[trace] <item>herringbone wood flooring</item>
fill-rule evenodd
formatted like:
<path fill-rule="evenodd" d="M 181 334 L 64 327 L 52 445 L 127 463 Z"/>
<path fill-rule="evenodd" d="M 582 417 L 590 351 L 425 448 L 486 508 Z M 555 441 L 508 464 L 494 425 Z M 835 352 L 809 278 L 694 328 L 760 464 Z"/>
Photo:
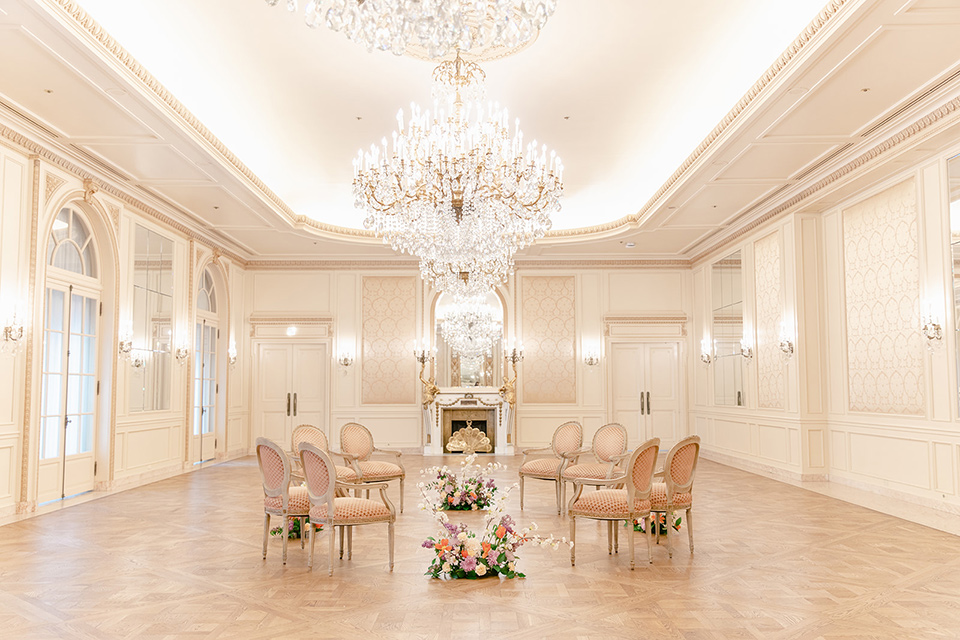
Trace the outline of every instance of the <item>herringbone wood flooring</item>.
<path fill-rule="evenodd" d="M 418 545 L 433 530 L 429 517 L 416 509 L 418 469 L 440 460 L 405 455 L 408 478 L 405 513 L 398 519 L 396 569 L 387 572 L 386 526 L 360 527 L 355 534 L 353 560 L 336 561 L 334 577 L 326 576 L 326 538 L 318 539 L 316 571 L 306 569 L 307 553 L 291 540 L 288 565 L 281 565 L 279 539 L 272 539 L 266 561 L 261 560 L 261 491 L 254 457 L 231 462 L 0 527 L 0 637 L 7 638 L 539 638 L 815 639 L 960 638 L 960 538 L 732 468 L 701 460 L 695 492 L 696 554 L 690 557 L 684 531 L 677 537 L 672 561 L 663 547 L 655 548 L 653 566 L 642 562 L 646 546 L 638 536 L 638 569 L 629 572 L 625 535 L 618 555 L 607 555 L 604 526 L 585 520 L 578 527 L 577 567 L 570 568 L 568 552 L 526 548 L 518 567 L 530 576 L 524 580 L 434 581 L 423 575 L 431 553 Z M 569 522 L 554 515 L 552 483 L 528 481 L 524 513 L 515 490 L 510 511 L 519 522 L 537 521 L 543 531 L 569 536 Z M 517 459 L 502 459 L 509 467 L 498 474 L 503 487 L 516 480 Z"/>

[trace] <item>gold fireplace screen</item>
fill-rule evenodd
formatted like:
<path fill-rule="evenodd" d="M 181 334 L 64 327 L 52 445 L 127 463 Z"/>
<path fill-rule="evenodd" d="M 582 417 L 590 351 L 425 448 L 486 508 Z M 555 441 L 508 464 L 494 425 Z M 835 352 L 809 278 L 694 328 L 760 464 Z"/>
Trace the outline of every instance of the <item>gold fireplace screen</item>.
<path fill-rule="evenodd" d="M 486 435 L 490 441 L 491 446 L 496 447 L 496 409 L 462 408 L 444 408 L 442 412 L 442 446 L 444 452 L 448 442 L 455 429 L 467 427 L 467 421 L 471 422 L 470 426 L 478 429 Z"/>

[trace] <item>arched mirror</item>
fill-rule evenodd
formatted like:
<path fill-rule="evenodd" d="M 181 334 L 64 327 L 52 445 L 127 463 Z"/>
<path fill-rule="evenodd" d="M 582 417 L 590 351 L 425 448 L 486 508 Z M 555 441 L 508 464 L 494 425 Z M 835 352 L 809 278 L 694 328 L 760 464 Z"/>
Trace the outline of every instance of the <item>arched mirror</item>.
<path fill-rule="evenodd" d="M 437 300 L 434 313 L 435 322 L 436 366 L 437 385 L 441 387 L 499 387 L 501 379 L 501 359 L 504 313 L 500 298 L 491 291 L 486 297 L 459 302 L 448 294 L 442 294 Z"/>

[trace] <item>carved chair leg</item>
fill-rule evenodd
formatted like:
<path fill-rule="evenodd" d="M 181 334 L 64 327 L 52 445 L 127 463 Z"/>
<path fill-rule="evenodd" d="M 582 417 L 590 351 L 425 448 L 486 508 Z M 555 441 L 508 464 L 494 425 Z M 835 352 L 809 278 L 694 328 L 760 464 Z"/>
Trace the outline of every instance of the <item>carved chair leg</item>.
<path fill-rule="evenodd" d="M 665 513 L 665 521 L 664 536 L 667 541 L 668 557 L 672 559 L 672 537 L 669 532 L 671 528 L 672 514 L 673 513 L 669 508 Z"/>
<path fill-rule="evenodd" d="M 556 489 L 557 511 L 558 515 L 562 515 L 561 514 L 562 509 L 561 504 L 562 497 L 561 496 L 561 482 L 557 480 L 556 485 Z"/>
<path fill-rule="evenodd" d="M 300 519 L 299 517 L 300 527 L 301 549 L 304 549 L 306 532 L 307 522 L 307 518 L 301 517 Z"/>
<path fill-rule="evenodd" d="M 288 522 L 289 518 L 285 512 L 282 516 L 282 528 L 281 532 L 282 542 L 282 557 L 283 563 L 285 566 L 287 559 L 287 553 L 289 525 Z"/>
<path fill-rule="evenodd" d="M 389 570 L 392 572 L 394 568 L 394 542 L 395 526 L 394 522 L 388 522 L 388 536 L 389 540 L 388 544 L 389 552 Z"/>
<path fill-rule="evenodd" d="M 571 566 L 575 566 L 576 536 L 576 527 L 575 516 L 571 514 L 570 519 L 570 530 L 571 548 L 570 552 Z"/>
<path fill-rule="evenodd" d="M 651 565 L 653 561 L 652 554 L 652 536 L 649 527 L 651 521 L 649 514 L 643 518 L 643 524 L 644 536 L 646 540 L 648 551 L 648 561 Z"/>
<path fill-rule="evenodd" d="M 352 559 L 352 547 L 353 533 L 354 527 L 350 525 L 347 529 L 347 559 L 350 560 Z"/>
<path fill-rule="evenodd" d="M 692 555 L 694 552 L 694 546 L 693 527 L 691 514 L 692 510 L 692 506 L 686 509 L 686 515 L 688 536 L 690 552 Z"/>
<path fill-rule="evenodd" d="M 336 530 L 332 520 L 329 520 L 330 524 L 328 550 L 329 566 L 328 573 L 329 577 L 333 575 L 333 567 L 335 550 Z M 342 534 L 342 526 L 341 528 L 341 536 Z"/>
<path fill-rule="evenodd" d="M 270 514 L 265 512 L 264 517 L 263 545 L 263 559 L 265 559 L 267 554 L 270 519 Z"/>
<path fill-rule="evenodd" d="M 402 476 L 399 481 L 400 491 L 400 498 L 399 502 L 400 506 L 400 513 L 403 513 L 404 491 L 404 479 Z"/>
<path fill-rule="evenodd" d="M 345 526 L 341 525 L 339 532 L 339 559 L 343 559 L 344 544 Z"/>
<path fill-rule="evenodd" d="M 614 553 L 619 553 L 619 537 L 620 521 L 612 521 L 613 536 L 614 548 Z"/>
<path fill-rule="evenodd" d="M 519 478 L 520 500 L 520 509 L 523 510 L 524 500 L 524 476 L 520 474 Z"/>
<path fill-rule="evenodd" d="M 606 521 L 608 549 L 608 555 L 612 555 L 613 551 L 612 542 L 612 521 Z"/>
<path fill-rule="evenodd" d="M 309 527 L 310 543 L 309 547 L 308 568 L 312 570 L 313 564 L 315 544 L 317 535 L 317 531 L 314 524 L 312 522 L 307 526 Z"/>
<path fill-rule="evenodd" d="M 628 521 L 628 531 L 627 529 L 629 551 L 630 555 L 630 569 L 632 572 L 635 568 L 635 537 L 632 525 L 633 519 L 632 514 Z"/>

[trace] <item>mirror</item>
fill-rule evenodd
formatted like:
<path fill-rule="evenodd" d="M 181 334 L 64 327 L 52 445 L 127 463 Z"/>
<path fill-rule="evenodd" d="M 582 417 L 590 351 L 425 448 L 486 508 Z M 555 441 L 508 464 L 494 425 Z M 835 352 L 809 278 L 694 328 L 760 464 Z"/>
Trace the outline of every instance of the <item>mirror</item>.
<path fill-rule="evenodd" d="M 955 327 L 956 364 L 960 374 L 960 154 L 948 160 L 948 192 L 950 223 L 950 236 L 953 280 L 954 318 Z M 958 389 L 958 406 L 960 406 L 960 389 Z"/>
<path fill-rule="evenodd" d="M 130 412 L 146 411 L 165 410 L 170 409 L 171 391 L 173 284 L 173 241 L 137 224 L 136 229 L 133 271 L 133 349 L 130 355 L 135 366 L 130 366 Z"/>
<path fill-rule="evenodd" d="M 482 340 L 483 353 L 476 357 L 464 357 L 450 344 L 457 339 L 444 330 L 444 320 L 448 318 L 457 305 L 449 294 L 442 294 L 436 302 L 434 315 L 435 319 L 436 369 L 437 384 L 441 387 L 498 387 L 502 384 L 501 377 L 502 364 L 500 355 L 502 351 L 503 308 L 498 296 L 491 291 L 484 300 L 476 302 L 476 306 L 488 308 L 490 315 L 489 319 L 499 326 L 494 339 Z"/>
<path fill-rule="evenodd" d="M 744 359 L 741 353 L 741 341 L 743 337 L 743 310 L 742 265 L 741 252 L 737 251 L 712 265 L 711 281 L 713 306 L 712 327 L 714 346 L 714 367 L 715 405 L 744 406 Z"/>

